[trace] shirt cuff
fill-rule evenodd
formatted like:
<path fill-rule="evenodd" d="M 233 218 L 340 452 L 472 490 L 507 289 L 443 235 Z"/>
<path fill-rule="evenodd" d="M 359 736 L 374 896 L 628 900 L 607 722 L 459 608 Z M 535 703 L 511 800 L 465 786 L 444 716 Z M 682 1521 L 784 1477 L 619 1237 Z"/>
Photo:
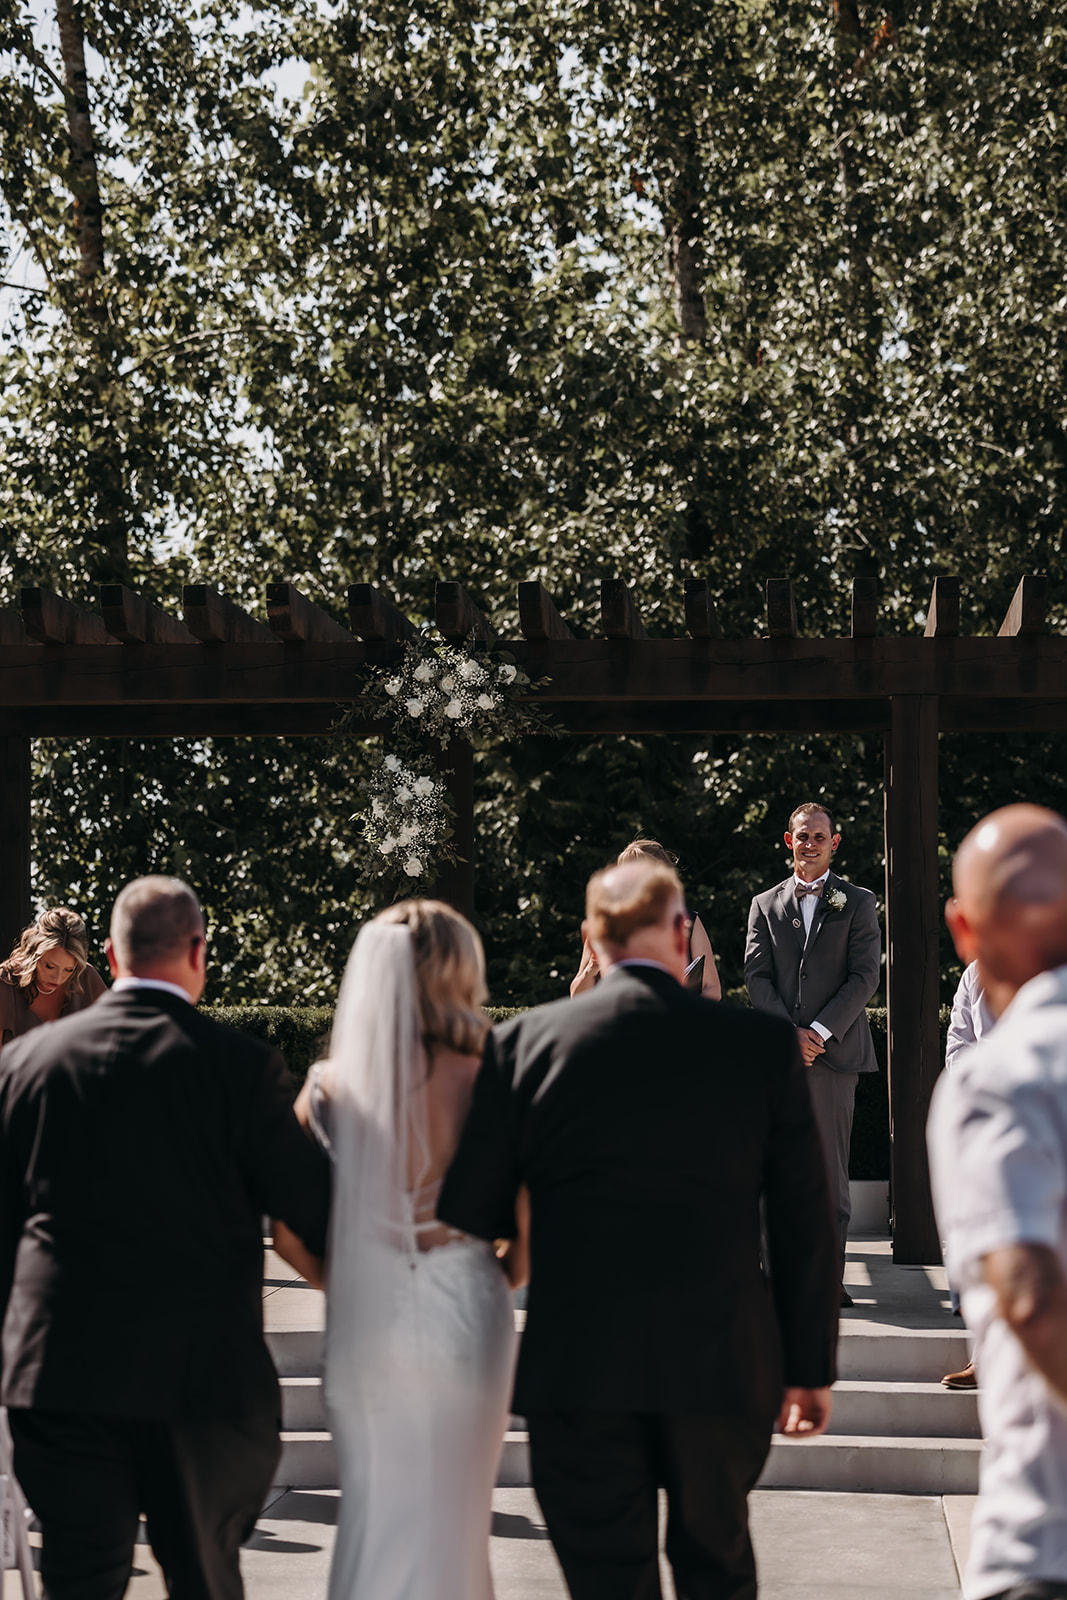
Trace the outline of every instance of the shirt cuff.
<path fill-rule="evenodd" d="M 818 1021 L 814 1021 L 811 1025 L 811 1029 L 817 1033 L 825 1042 L 833 1036 L 831 1031 Z"/>

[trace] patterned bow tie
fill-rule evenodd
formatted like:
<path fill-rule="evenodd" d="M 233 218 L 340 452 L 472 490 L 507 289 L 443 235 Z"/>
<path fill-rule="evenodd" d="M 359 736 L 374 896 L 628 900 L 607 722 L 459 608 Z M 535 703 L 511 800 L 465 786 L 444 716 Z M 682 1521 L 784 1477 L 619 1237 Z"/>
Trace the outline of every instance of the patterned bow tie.
<path fill-rule="evenodd" d="M 823 892 L 824 885 L 823 881 L 815 884 L 796 884 L 795 891 L 797 900 L 800 901 L 807 896 L 821 897 Z"/>

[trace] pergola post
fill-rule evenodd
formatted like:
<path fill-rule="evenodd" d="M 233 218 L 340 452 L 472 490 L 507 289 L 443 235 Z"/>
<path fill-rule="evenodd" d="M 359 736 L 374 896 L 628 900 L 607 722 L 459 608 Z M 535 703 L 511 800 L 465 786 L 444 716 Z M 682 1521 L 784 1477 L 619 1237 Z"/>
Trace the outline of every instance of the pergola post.
<path fill-rule="evenodd" d="M 439 774 L 445 781 L 456 814 L 455 829 L 452 841 L 457 857 L 455 861 L 444 864 L 431 892 L 433 897 L 445 901 L 470 920 L 474 916 L 474 818 L 473 749 L 467 742 L 454 740 L 440 757 Z"/>
<path fill-rule="evenodd" d="M 938 794 L 938 698 L 933 695 L 893 696 L 890 732 L 886 735 L 885 791 L 888 1053 L 894 1262 L 909 1264 L 936 1264 L 942 1259 L 930 1192 L 925 1133 L 930 1097 L 941 1066 L 939 1011 Z"/>
<path fill-rule="evenodd" d="M 5 959 L 18 933 L 30 921 L 31 781 L 31 747 L 29 738 L 18 735 L 0 736 L 0 959 Z"/>

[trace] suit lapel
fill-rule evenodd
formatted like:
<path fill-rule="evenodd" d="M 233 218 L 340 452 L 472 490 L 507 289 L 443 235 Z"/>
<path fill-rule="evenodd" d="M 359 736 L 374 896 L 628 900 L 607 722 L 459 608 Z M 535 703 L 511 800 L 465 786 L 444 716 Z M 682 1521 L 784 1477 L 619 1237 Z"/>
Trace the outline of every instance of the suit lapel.
<path fill-rule="evenodd" d="M 829 910 L 825 896 L 836 886 L 837 880 L 831 871 L 824 884 L 823 894 L 819 897 L 806 942 L 806 948 L 811 948 L 820 929 L 823 921 Z"/>
<path fill-rule="evenodd" d="M 779 897 L 780 913 L 784 921 L 791 926 L 799 948 L 802 952 L 805 944 L 805 933 L 802 915 L 793 888 L 794 881 L 792 876 L 779 887 Z"/>

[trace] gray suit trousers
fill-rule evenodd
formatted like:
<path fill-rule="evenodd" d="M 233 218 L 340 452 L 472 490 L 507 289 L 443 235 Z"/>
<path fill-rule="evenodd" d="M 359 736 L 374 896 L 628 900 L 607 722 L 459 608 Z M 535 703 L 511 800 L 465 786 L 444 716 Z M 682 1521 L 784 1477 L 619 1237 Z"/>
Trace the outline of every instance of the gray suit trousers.
<path fill-rule="evenodd" d="M 851 1212 L 848 1168 L 851 1132 L 858 1073 L 836 1071 L 816 1060 L 807 1069 L 807 1078 L 815 1119 L 823 1146 L 829 1184 L 832 1210 L 837 1224 L 840 1259 L 843 1280 L 846 1246 Z"/>

